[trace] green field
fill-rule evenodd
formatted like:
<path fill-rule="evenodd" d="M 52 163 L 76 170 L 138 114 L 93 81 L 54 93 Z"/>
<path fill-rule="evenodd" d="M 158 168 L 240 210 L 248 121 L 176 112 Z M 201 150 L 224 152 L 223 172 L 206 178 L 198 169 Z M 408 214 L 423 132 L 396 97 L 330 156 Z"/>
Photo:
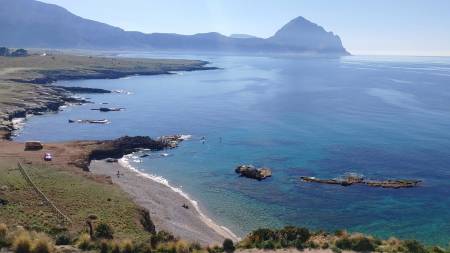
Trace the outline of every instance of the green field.
<path fill-rule="evenodd" d="M 19 225 L 31 229 L 54 235 L 66 229 L 74 235 L 86 229 L 85 222 L 88 216 L 93 215 L 98 216 L 97 223 L 103 222 L 113 226 L 116 238 L 132 238 L 138 241 L 148 239 L 149 235 L 142 227 L 139 221 L 139 209 L 117 186 L 103 182 L 106 180 L 94 179 L 86 174 L 62 170 L 39 165 L 25 165 L 26 170 L 34 182 L 54 203 L 59 209 L 71 219 L 72 223 L 63 223 L 63 219 L 59 218 L 56 213 L 52 210 L 25 180 L 14 162 L 0 160 L 0 188 L 0 198 L 10 201 L 6 206 L 0 207 L 0 223 L 5 223 L 11 227 Z"/>

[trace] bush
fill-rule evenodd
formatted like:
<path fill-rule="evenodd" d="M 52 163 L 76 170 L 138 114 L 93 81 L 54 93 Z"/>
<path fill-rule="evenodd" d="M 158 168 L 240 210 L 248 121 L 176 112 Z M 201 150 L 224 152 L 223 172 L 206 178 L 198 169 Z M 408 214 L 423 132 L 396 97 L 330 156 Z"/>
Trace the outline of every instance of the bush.
<path fill-rule="evenodd" d="M 9 246 L 8 239 L 7 241 L 8 228 L 4 223 L 0 224 L 0 248 L 4 247 Z"/>
<path fill-rule="evenodd" d="M 154 224 L 150 216 L 149 211 L 145 209 L 141 209 L 140 212 L 141 216 L 140 221 L 142 225 L 146 231 L 152 234 L 154 234 L 156 233 L 156 229 Z"/>
<path fill-rule="evenodd" d="M 408 253 L 427 253 L 427 251 L 424 247 L 424 246 L 419 243 L 418 241 L 414 240 L 406 240 L 408 241 L 404 241 L 404 245 L 407 250 Z"/>
<path fill-rule="evenodd" d="M 163 253 L 176 253 L 176 246 L 175 242 L 171 241 L 173 242 L 168 242 L 159 244 L 157 250 L 158 252 Z"/>
<path fill-rule="evenodd" d="M 80 249 L 85 251 L 88 250 L 92 249 L 93 246 L 91 240 L 90 236 L 86 233 L 82 233 L 79 237 L 77 241 L 77 245 Z"/>
<path fill-rule="evenodd" d="M 14 239 L 13 245 L 13 249 L 15 253 L 31 253 L 32 241 L 28 233 L 22 232 Z"/>
<path fill-rule="evenodd" d="M 104 223 L 100 223 L 95 229 L 95 236 L 96 238 L 113 239 L 113 231 L 111 227 L 108 224 Z"/>
<path fill-rule="evenodd" d="M 372 241 L 365 237 L 361 237 L 352 238 L 352 250 L 360 252 L 370 252 L 375 250 L 376 246 L 376 245 L 373 244 Z"/>
<path fill-rule="evenodd" d="M 103 240 L 102 240 L 99 245 L 99 247 L 100 253 L 108 253 L 109 249 L 109 245 L 107 241 Z"/>
<path fill-rule="evenodd" d="M 189 253 L 190 251 L 188 243 L 185 243 L 187 242 L 180 240 L 182 241 L 178 241 L 175 243 L 176 247 L 176 252 L 179 253 Z"/>
<path fill-rule="evenodd" d="M 191 243 L 189 247 L 191 252 L 197 251 L 201 251 L 202 250 L 202 246 L 197 242 L 192 242 L 194 243 Z"/>
<path fill-rule="evenodd" d="M 151 243 L 152 248 L 155 248 L 159 245 L 157 244 L 173 241 L 175 240 L 175 237 L 171 234 L 169 232 L 163 231 L 159 231 L 159 232 L 152 236 L 150 240 L 150 245 Z"/>
<path fill-rule="evenodd" d="M 152 249 L 151 249 L 150 245 L 146 244 L 141 244 L 139 248 L 139 251 L 137 252 L 144 253 L 152 253 Z"/>
<path fill-rule="evenodd" d="M 257 243 L 258 243 L 270 240 L 274 240 L 276 239 L 276 235 L 275 232 L 269 229 L 257 229 L 251 233 L 249 237 L 252 242 Z"/>
<path fill-rule="evenodd" d="M 445 253 L 447 252 L 443 249 L 439 247 L 433 246 L 435 247 L 433 247 L 428 251 L 431 253 Z M 449 250 L 448 252 L 450 252 Z"/>
<path fill-rule="evenodd" d="M 281 239 L 284 239 L 288 241 L 294 241 L 299 240 L 303 242 L 305 242 L 309 239 L 311 235 L 308 229 L 304 228 L 300 228 L 291 226 L 287 226 L 278 232 L 279 236 L 277 236 Z"/>
<path fill-rule="evenodd" d="M 267 241 L 264 241 L 262 244 L 262 248 L 266 250 L 271 250 L 275 249 L 275 245 L 273 241 L 271 240 Z"/>
<path fill-rule="evenodd" d="M 67 233 L 63 233 L 58 235 L 57 235 L 55 240 L 55 244 L 58 245 L 70 245 L 72 241 L 69 234 Z"/>
<path fill-rule="evenodd" d="M 223 252 L 223 248 L 222 248 L 218 246 L 214 246 L 211 248 L 212 247 L 207 247 L 207 252 L 210 253 L 221 253 Z"/>
<path fill-rule="evenodd" d="M 120 253 L 120 245 L 116 242 L 112 242 L 110 248 L 111 246 L 111 253 Z"/>
<path fill-rule="evenodd" d="M 335 243 L 336 247 L 338 247 L 340 249 L 347 250 L 351 250 L 352 248 L 352 244 L 351 240 L 347 237 L 343 237 L 345 238 L 338 239 Z"/>
<path fill-rule="evenodd" d="M 52 253 L 54 250 L 53 245 L 51 241 L 48 237 L 42 236 L 41 237 L 36 239 L 34 243 L 33 247 L 31 251 L 33 253 Z"/>
<path fill-rule="evenodd" d="M 343 251 L 335 246 L 332 247 L 331 248 L 332 252 L 336 253 L 340 253 Z"/>
<path fill-rule="evenodd" d="M 4 47 L 0 47 L 0 56 L 8 56 L 10 55 L 10 51 L 9 48 Z"/>
<path fill-rule="evenodd" d="M 132 253 L 134 252 L 134 248 L 133 244 L 131 240 L 124 240 L 124 242 L 123 240 L 121 244 L 122 252 L 123 253 Z"/>
<path fill-rule="evenodd" d="M 228 253 L 234 252 L 235 251 L 235 247 L 233 241 L 230 239 L 225 239 L 223 243 L 223 250 Z"/>

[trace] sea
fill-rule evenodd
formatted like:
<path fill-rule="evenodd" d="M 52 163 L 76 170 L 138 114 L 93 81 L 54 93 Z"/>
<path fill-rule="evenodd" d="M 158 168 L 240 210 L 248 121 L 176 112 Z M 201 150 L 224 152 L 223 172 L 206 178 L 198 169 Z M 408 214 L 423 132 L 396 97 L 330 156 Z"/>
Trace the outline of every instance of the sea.
<path fill-rule="evenodd" d="M 404 239 L 416 239 L 428 244 L 448 245 L 450 238 L 450 57 L 386 57 L 376 56 L 314 57 L 239 56 L 160 53 L 121 53 L 125 57 L 195 59 L 205 60 L 217 70 L 177 72 L 170 75 L 134 76 L 113 80 L 60 81 L 58 85 L 104 88 L 118 91 L 110 94 L 78 94 L 94 103 L 62 108 L 60 112 L 28 117 L 23 127 L 14 134 L 17 141 L 36 140 L 51 142 L 110 139 L 126 135 L 147 135 L 155 138 L 164 135 L 183 134 L 192 136 L 177 148 L 153 153 L 141 158 L 145 151 L 126 157 L 128 163 L 136 169 L 165 181 L 199 203 L 202 212 L 241 237 L 257 228 L 291 225 L 332 232 L 340 229 L 371 234 L 383 238 L 394 236 Z M 373 180 L 398 179 L 421 179 L 420 187 L 404 189 L 373 188 L 361 185 L 346 187 L 301 182 L 300 177 L 336 178 L 347 173 L 356 173 Z M 239 177 L 233 169 L 242 164 L 272 168 L 273 177 L 260 181 Z M 111 124 L 90 124 L 68 123 L 69 119 L 108 119 Z M 106 113 L 92 110 L 101 107 L 124 107 L 123 111 Z"/>

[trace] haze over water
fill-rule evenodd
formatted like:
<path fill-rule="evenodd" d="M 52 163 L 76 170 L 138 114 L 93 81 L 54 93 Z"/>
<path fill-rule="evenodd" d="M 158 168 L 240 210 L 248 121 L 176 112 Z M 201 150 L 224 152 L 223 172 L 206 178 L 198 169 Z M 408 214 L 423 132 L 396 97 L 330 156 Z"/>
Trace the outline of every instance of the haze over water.
<path fill-rule="evenodd" d="M 172 185 L 179 186 L 201 205 L 211 217 L 240 235 L 260 227 L 295 225 L 327 230 L 346 229 L 387 237 L 392 235 L 445 245 L 450 237 L 450 112 L 450 58 L 345 57 L 341 58 L 279 58 L 183 55 L 155 55 L 162 58 L 170 57 L 209 60 L 218 70 L 179 73 L 175 75 L 143 76 L 114 80 L 92 80 L 60 82 L 61 85 L 95 87 L 109 89 L 124 89 L 132 94 L 85 95 L 96 103 L 66 108 L 63 112 L 30 118 L 15 140 L 39 139 L 43 141 L 60 141 L 86 139 L 108 139 L 128 135 L 149 135 L 154 137 L 172 134 L 192 134 L 195 138 L 184 143 L 177 149 L 166 151 L 171 156 L 162 158 L 157 153 L 142 159 L 142 163 L 132 162 L 137 169 L 167 178 Z M 299 176 L 312 176 L 334 178 L 347 172 L 356 172 L 372 179 L 402 178 L 423 180 L 422 187 L 410 189 L 381 189 L 358 186 L 346 187 L 301 183 Z M 240 164 L 272 167 L 274 176 L 262 182 L 238 177 L 233 169 Z M 112 123 L 107 125 L 69 124 L 67 119 L 97 119 L 108 118 Z M 125 107 L 126 111 L 105 113 L 89 110 L 103 106 L 100 102 L 108 102 L 111 107 Z M 150 54 L 126 56 L 156 57 Z M 203 135 L 208 139 L 204 145 L 200 140 Z"/>

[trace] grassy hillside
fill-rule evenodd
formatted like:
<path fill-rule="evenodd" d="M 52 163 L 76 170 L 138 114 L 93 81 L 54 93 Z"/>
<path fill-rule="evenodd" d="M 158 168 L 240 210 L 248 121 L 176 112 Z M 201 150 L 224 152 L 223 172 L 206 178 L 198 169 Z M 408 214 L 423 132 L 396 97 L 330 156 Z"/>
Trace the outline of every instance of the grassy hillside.
<path fill-rule="evenodd" d="M 34 182 L 54 203 L 61 211 L 71 219 L 72 223 L 65 222 L 52 210 L 26 181 L 17 168 L 16 157 L 0 157 L 0 199 L 7 200 L 8 204 L 0 207 L 0 221 L 11 227 L 22 226 L 28 229 L 44 232 L 53 236 L 66 231 L 74 235 L 87 229 L 86 221 L 90 215 L 98 218 L 93 223 L 105 223 L 111 225 L 117 238 L 133 238 L 139 241 L 148 239 L 149 235 L 140 224 L 140 215 L 139 208 L 116 186 L 111 184 L 104 178 L 96 178 L 84 173 L 61 168 L 57 165 L 48 166 L 41 163 L 23 164 L 27 172 Z"/>

